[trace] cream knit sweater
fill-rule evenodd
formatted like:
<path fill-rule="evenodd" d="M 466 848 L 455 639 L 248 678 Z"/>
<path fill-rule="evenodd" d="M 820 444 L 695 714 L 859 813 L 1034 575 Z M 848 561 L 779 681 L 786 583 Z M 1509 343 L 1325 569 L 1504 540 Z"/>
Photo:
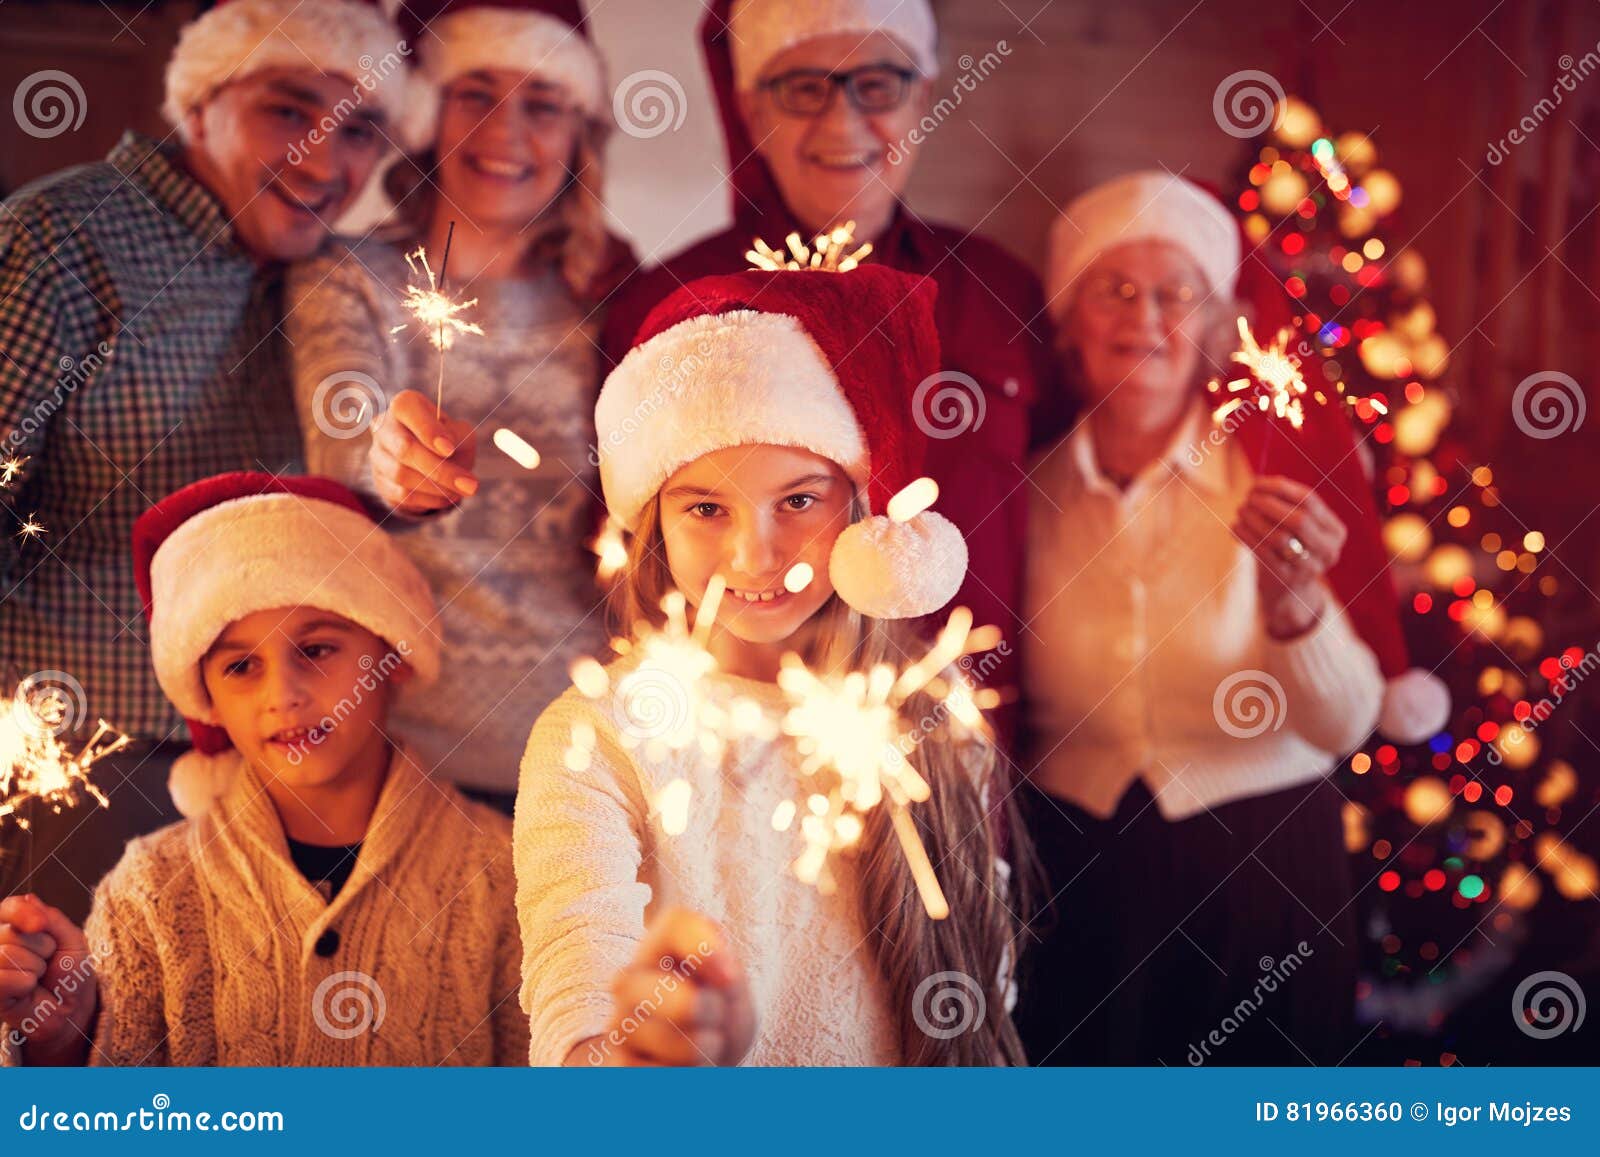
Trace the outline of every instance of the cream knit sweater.
<path fill-rule="evenodd" d="M 353 1066 L 358 1065 L 522 1065 L 528 1056 L 528 1023 L 515 999 L 521 952 L 511 904 L 513 885 L 506 818 L 425 776 L 403 750 L 396 753 L 353 872 L 330 905 L 293 866 L 281 823 L 256 771 L 235 755 L 231 759 L 233 782 L 209 812 L 130 843 L 122 860 L 99 886 L 85 932 L 98 956 L 100 1008 L 89 1063 L 99 1065 Z"/>
<path fill-rule="evenodd" d="M 770 820 L 778 802 L 794 797 L 797 771 L 789 748 L 779 741 L 745 737 L 730 744 L 719 766 L 708 766 L 688 752 L 672 752 L 656 763 L 622 742 L 630 727 L 641 733 L 615 697 L 596 702 L 571 689 L 544 711 L 532 731 L 522 765 L 514 828 L 517 905 L 525 948 L 521 1002 L 532 1018 L 532 1064 L 560 1065 L 574 1044 L 605 1032 L 612 1007 L 610 981 L 632 960 L 650 914 L 667 904 L 701 911 L 724 926 L 749 980 L 758 1020 L 756 1040 L 746 1065 L 886 1065 L 898 1062 L 898 1047 L 886 986 L 870 954 L 849 860 L 838 863 L 839 889 L 830 896 L 798 881 L 790 867 L 800 848 L 798 833 L 775 831 Z M 700 681 L 701 694 L 754 699 L 773 715 L 783 711 L 783 694 L 777 686 L 718 673 Z M 694 789 L 686 832 L 666 835 L 653 804 L 663 786 L 682 775 Z M 569 770 L 566 753 L 577 723 L 590 724 L 597 740 L 587 770 Z M 607 668 L 615 688 L 639 660 L 623 658 Z M 659 687 L 669 712 L 683 704 L 670 688 Z"/>

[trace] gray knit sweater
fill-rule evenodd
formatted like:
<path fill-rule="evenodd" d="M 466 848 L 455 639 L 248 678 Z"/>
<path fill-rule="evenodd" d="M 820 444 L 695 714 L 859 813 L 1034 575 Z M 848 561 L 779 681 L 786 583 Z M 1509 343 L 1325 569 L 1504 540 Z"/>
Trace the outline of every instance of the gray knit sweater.
<path fill-rule="evenodd" d="M 414 522 L 398 539 L 434 588 L 445 642 L 442 678 L 425 692 L 403 694 L 391 720 L 424 764 L 462 785 L 513 792 L 528 733 L 544 707 L 567 687 L 573 659 L 605 650 L 604 618 L 588 545 L 599 492 L 597 468 L 589 464 L 600 366 L 596 342 L 600 320 L 575 302 L 553 270 L 532 279 L 450 286 L 451 292 L 479 302 L 462 316 L 482 325 L 484 336 L 462 335 L 446 354 L 443 401 L 447 415 L 478 426 L 478 493 L 451 512 Z M 440 355 L 399 306 L 410 276 L 401 247 L 368 239 L 291 270 L 284 325 L 293 351 L 296 400 L 306 441 L 307 469 L 372 493 L 366 426 L 389 399 L 407 388 L 434 395 Z M 507 426 L 538 450 L 542 463 L 529 472 L 493 446 L 493 433 Z"/>

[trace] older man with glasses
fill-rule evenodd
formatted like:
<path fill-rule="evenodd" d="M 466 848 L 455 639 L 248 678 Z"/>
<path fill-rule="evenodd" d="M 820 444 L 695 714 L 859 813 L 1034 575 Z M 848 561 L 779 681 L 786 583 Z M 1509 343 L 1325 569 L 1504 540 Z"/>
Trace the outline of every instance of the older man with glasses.
<path fill-rule="evenodd" d="M 806 237 L 854 220 L 856 241 L 872 243 L 871 261 L 935 280 L 942 369 L 918 391 L 918 421 L 933 435 L 926 470 L 941 486 L 938 508 L 960 528 L 969 546 L 972 568 L 955 602 L 972 608 L 978 622 L 1001 626 L 1008 643 L 983 681 L 995 689 L 1013 686 L 1020 623 L 1017 616 L 1027 501 L 1023 467 L 1035 405 L 1052 393 L 1042 294 L 1036 276 L 1001 248 L 966 229 L 929 222 L 914 214 L 902 198 L 924 139 L 937 69 L 937 30 L 927 0 L 853 0 L 826 4 L 785 0 L 713 0 L 702 27 L 703 51 L 718 99 L 728 152 L 733 224 L 638 278 L 619 295 L 608 318 L 606 347 L 613 360 L 620 358 L 649 309 L 680 284 L 697 277 L 740 269 L 755 237 L 777 245 L 792 231 Z M 1001 730 L 1009 733 L 1009 712 L 1000 713 Z"/>

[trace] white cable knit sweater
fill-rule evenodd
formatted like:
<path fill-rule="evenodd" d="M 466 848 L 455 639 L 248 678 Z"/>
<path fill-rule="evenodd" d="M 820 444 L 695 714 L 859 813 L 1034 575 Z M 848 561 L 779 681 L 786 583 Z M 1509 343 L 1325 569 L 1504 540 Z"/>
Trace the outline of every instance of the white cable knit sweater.
<path fill-rule="evenodd" d="M 517 905 L 525 948 L 521 1004 L 532 1015 L 531 1063 L 558 1066 L 576 1043 L 605 1032 L 612 1006 L 610 981 L 633 957 L 649 916 L 664 905 L 681 905 L 707 914 L 727 930 L 749 979 L 758 1020 L 756 1042 L 743 1063 L 751 1065 L 888 1065 L 898 1063 L 898 1045 L 885 985 L 866 942 L 850 860 L 838 863 L 839 891 L 829 896 L 797 880 L 790 866 L 799 851 L 799 834 L 774 830 L 771 820 L 776 804 L 794 796 L 796 768 L 784 742 L 746 737 L 731 743 L 720 766 L 711 767 L 681 751 L 651 763 L 621 742 L 630 723 L 614 696 L 598 703 L 571 689 L 546 710 L 532 730 L 522 765 L 514 828 Z M 651 806 L 662 786 L 682 775 L 694 788 L 687 831 L 669 837 Z M 785 708 L 777 686 L 717 673 L 702 681 L 703 694 L 753 697 L 775 716 Z M 575 722 L 592 725 L 597 739 L 590 766 L 584 772 L 569 771 L 565 757 Z M 608 668 L 614 688 L 638 660 L 623 658 Z"/>
<path fill-rule="evenodd" d="M 396 753 L 352 874 L 330 905 L 295 868 L 275 809 L 254 769 L 234 755 L 234 781 L 209 812 L 132 842 L 116 868 L 99 885 L 85 935 L 101 957 L 98 1018 L 89 1063 L 97 1065 L 355 1066 L 360 1065 L 520 1065 L 527 1062 L 528 1021 L 515 1000 L 521 953 L 512 907 L 513 882 L 506 817 L 429 778 L 401 751 Z"/>

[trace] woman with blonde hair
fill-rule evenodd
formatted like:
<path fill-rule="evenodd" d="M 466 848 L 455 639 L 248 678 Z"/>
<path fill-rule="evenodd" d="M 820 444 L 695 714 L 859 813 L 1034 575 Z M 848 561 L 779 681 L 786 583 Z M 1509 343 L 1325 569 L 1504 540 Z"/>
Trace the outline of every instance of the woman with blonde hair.
<path fill-rule="evenodd" d="M 631 253 L 603 226 L 601 163 L 607 108 L 601 61 L 585 34 L 578 4 L 555 2 L 429 2 L 406 4 L 401 13 L 423 94 L 405 126 L 410 149 L 385 178 L 397 210 L 394 229 L 292 271 L 286 328 L 294 351 L 296 392 L 310 470 L 340 479 L 364 492 L 389 522 L 438 595 L 449 660 L 443 678 L 427 697 L 401 699 L 396 727 L 445 775 L 509 812 L 528 721 L 566 686 L 570 661 L 604 645 L 588 540 L 593 531 L 592 409 L 599 378 L 600 301 L 632 267 Z M 448 245 L 448 291 L 478 303 L 461 315 L 484 331 L 452 344 L 442 379 L 442 410 L 436 412 L 441 353 L 401 307 L 407 285 L 427 281 L 405 256 L 421 246 L 437 275 Z M 508 428 L 537 448 L 542 461 L 532 471 L 501 453 L 476 455 L 483 428 Z"/>

